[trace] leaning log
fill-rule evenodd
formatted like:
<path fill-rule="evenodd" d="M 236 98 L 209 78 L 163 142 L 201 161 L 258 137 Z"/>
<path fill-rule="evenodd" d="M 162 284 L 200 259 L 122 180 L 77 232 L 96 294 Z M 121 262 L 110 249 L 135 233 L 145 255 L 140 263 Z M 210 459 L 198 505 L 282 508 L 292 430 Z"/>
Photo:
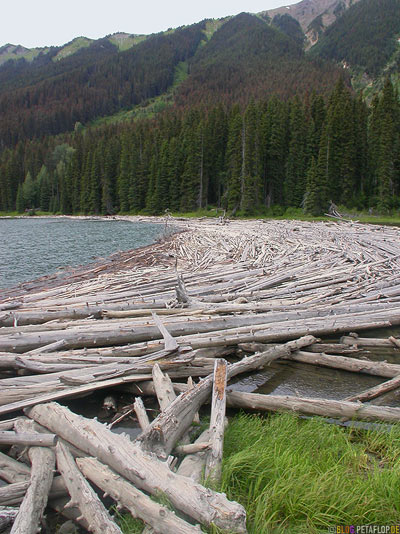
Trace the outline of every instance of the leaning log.
<path fill-rule="evenodd" d="M 86 419 L 55 403 L 50 403 L 36 406 L 27 410 L 27 415 L 84 451 L 88 454 L 96 457 L 129 480 L 137 487 L 146 491 L 153 495 L 163 491 L 173 506 L 199 522 L 206 525 L 214 524 L 219 527 L 240 534 L 245 533 L 245 512 L 242 506 L 237 503 L 231 502 L 223 495 L 204 488 L 188 479 L 171 472 L 166 463 L 162 462 L 147 454 L 136 444 L 122 436 L 114 434 L 97 421 Z"/>
<path fill-rule="evenodd" d="M 225 360 L 216 360 L 215 364 L 213 380 L 213 388 L 211 408 L 210 433 L 211 448 L 207 456 L 205 471 L 205 479 L 209 481 L 212 486 L 216 485 L 220 482 L 222 467 L 223 444 L 225 423 L 224 425 L 226 402 L 227 364 Z"/>
<path fill-rule="evenodd" d="M 11 534 L 36 534 L 47 503 L 49 491 L 52 483 L 55 464 L 55 457 L 54 453 L 51 449 L 42 447 L 33 447 L 29 449 L 28 454 L 32 464 L 31 473 L 30 484 L 20 507 L 18 514 L 11 530 Z"/>
<path fill-rule="evenodd" d="M 78 466 L 82 473 L 104 492 L 111 497 L 121 506 L 129 510 L 132 516 L 140 519 L 152 527 L 154 534 L 199 534 L 202 532 L 198 526 L 191 525 L 177 516 L 175 513 L 155 502 L 119 475 L 103 464 L 94 458 L 77 459 Z"/>
<path fill-rule="evenodd" d="M 360 393 L 356 395 L 347 397 L 345 400 L 355 402 L 365 402 L 373 399 L 388 392 L 400 387 L 400 375 L 398 375 L 392 379 Z"/>
<path fill-rule="evenodd" d="M 108 512 L 94 491 L 79 470 L 72 456 L 66 447 L 62 443 L 58 443 L 56 449 L 57 465 L 58 469 L 62 475 L 71 497 L 71 507 L 78 506 L 82 514 L 83 518 L 87 521 L 90 531 L 96 534 L 122 534 L 121 530 L 111 518 Z"/>
<path fill-rule="evenodd" d="M 154 452 L 161 458 L 166 458 L 171 452 L 174 446 L 191 425 L 195 414 L 211 394 L 213 377 L 211 373 L 207 378 L 201 381 L 192 389 L 182 394 L 163 411 L 138 438 L 142 446 L 146 450 Z M 295 341 L 271 348 L 265 352 L 244 359 L 234 364 L 228 366 L 227 373 L 228 379 L 238 374 L 251 371 L 267 365 L 273 361 L 305 346 L 315 343 L 316 339 L 312 336 L 306 336 Z"/>

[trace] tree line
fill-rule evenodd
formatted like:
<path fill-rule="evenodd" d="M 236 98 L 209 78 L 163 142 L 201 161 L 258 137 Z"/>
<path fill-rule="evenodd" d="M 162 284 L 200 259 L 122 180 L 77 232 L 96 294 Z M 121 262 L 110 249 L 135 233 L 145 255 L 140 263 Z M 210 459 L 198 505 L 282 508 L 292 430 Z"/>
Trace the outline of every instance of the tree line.
<path fill-rule="evenodd" d="M 382 92 L 368 107 L 360 95 L 355 95 L 339 80 L 328 99 L 316 94 L 284 100 L 273 97 L 265 101 L 251 101 L 246 108 L 218 105 L 210 109 L 169 110 L 157 118 L 85 129 L 78 126 L 75 132 L 67 135 L 20 142 L 15 147 L 4 150 L 0 156 L 0 211 L 35 209 L 64 214 L 162 213 L 166 210 L 187 212 L 210 206 L 224 208 L 230 213 L 248 215 L 262 214 L 267 210 L 278 215 L 289 207 L 300 208 L 315 216 L 326 212 L 330 201 L 350 208 L 365 209 L 373 208 L 384 214 L 400 207 L 400 111 L 399 98 L 388 79 Z"/>

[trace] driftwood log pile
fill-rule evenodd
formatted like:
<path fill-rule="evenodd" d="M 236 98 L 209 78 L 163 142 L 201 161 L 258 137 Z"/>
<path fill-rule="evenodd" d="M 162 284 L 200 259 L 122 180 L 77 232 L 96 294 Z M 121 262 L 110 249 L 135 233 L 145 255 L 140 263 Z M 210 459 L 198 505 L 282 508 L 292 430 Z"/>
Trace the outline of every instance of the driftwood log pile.
<path fill-rule="evenodd" d="M 141 260 L 132 268 L 133 251 L 112 273 L 88 267 L 81 280 L 66 278 L 57 286 L 10 296 L 9 290 L 0 302 L 0 479 L 6 484 L 0 488 L 0 531 L 13 522 L 11 533 L 38 532 L 46 506 L 54 508 L 92 532 L 122 532 L 92 488 L 97 487 L 121 507 L 148 524 L 147 533 L 201 533 L 200 526 L 215 525 L 230 532 L 246 533 L 246 510 L 217 491 L 221 472 L 226 406 L 257 411 L 294 411 L 308 415 L 393 422 L 400 420 L 400 407 L 372 404 L 368 401 L 400 387 L 400 363 L 394 361 L 400 353 L 400 339 L 386 335 L 384 339 L 371 338 L 368 330 L 400 326 L 400 233 L 396 228 L 365 226 L 356 223 L 248 222 L 221 223 L 198 220 L 184 223 L 190 228 L 157 245 L 157 265 L 150 248 L 137 254 Z M 382 384 L 361 393 L 350 392 L 342 400 L 250 393 L 235 390 L 230 379 L 240 374 L 256 372 L 276 360 L 298 362 L 381 377 Z M 136 440 L 113 432 L 112 427 L 76 414 L 62 404 L 66 399 L 84 397 L 102 389 L 108 396 L 116 389 L 131 393 L 132 403 L 119 419 L 134 413 L 142 430 Z M 206 402 L 211 404 L 210 426 L 198 436 L 193 431 L 198 412 Z M 146 396 L 157 396 L 159 414 L 152 419 L 146 409 Z M 375 360 L 376 353 L 391 355 L 393 363 Z M 174 511 L 158 502 L 166 498 Z"/>

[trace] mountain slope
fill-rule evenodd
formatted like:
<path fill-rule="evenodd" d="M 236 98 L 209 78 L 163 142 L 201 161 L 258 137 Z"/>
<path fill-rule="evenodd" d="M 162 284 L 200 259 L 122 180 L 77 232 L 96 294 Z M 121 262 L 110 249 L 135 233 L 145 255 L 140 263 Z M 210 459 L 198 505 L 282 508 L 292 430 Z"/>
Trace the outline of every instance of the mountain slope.
<path fill-rule="evenodd" d="M 42 63 L 22 64 L 18 62 L 9 62 L 0 69 L 0 136 L 3 146 L 15 145 L 20 139 L 52 135 L 72 130 L 76 122 L 85 123 L 98 117 L 112 114 L 126 107 L 135 105 L 165 92 L 174 81 L 175 69 L 180 62 L 185 61 L 194 54 L 204 36 L 204 22 L 186 28 L 178 29 L 172 33 L 155 35 L 150 37 L 130 50 L 121 52 L 107 40 L 100 40 L 62 60 L 54 62 L 48 57 L 42 59 Z"/>
<path fill-rule="evenodd" d="M 371 77 L 375 77 L 379 75 L 395 53 L 399 46 L 398 39 L 400 35 L 400 0 L 363 0 L 348 10 L 334 23 L 328 28 L 318 43 L 312 50 L 312 54 L 321 57 L 344 63 L 353 68 L 359 67 Z"/>
<path fill-rule="evenodd" d="M 223 101 L 227 103 L 238 102 L 246 105 L 250 98 L 263 99 L 273 94 L 286 98 L 297 94 L 303 94 L 312 88 L 319 92 L 326 93 L 344 71 L 325 61 L 310 59 L 305 56 L 303 49 L 302 42 L 286 35 L 257 16 L 243 13 L 226 22 L 212 37 L 207 45 L 201 48 L 190 62 L 190 75 L 177 92 L 177 100 L 180 105 L 207 104 Z"/>
<path fill-rule="evenodd" d="M 280 15 L 288 14 L 299 22 L 308 40 L 310 46 L 316 43 L 320 35 L 347 9 L 352 5 L 361 0 L 304 0 L 290 6 L 285 6 L 261 13 L 269 17 L 273 20 L 275 16 Z"/>

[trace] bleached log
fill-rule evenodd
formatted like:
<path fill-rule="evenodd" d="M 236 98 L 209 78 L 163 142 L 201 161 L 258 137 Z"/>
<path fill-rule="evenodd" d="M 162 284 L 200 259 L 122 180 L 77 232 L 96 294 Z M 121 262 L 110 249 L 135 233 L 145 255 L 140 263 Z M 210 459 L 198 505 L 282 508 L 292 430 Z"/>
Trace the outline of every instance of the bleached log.
<path fill-rule="evenodd" d="M 10 431 L 0 431 L 0 445 L 17 445 L 32 446 L 51 447 L 55 445 L 57 441 L 57 436 L 53 434 L 22 433 L 17 433 Z"/>
<path fill-rule="evenodd" d="M 211 447 L 206 459 L 205 474 L 205 479 L 210 481 L 211 485 L 216 485 L 220 482 L 222 466 L 224 431 L 224 422 L 226 406 L 227 363 L 225 360 L 218 359 L 215 363 L 213 379 L 213 386 L 211 410 L 210 429 L 210 435 Z"/>
<path fill-rule="evenodd" d="M 30 351 L 25 353 L 24 356 L 32 356 L 43 353 L 50 353 L 58 350 L 66 346 L 67 342 L 63 339 L 60 340 L 49 344 Z"/>
<path fill-rule="evenodd" d="M 28 480 L 23 482 L 16 482 L 0 488 L 0 506 L 16 506 L 20 504 L 26 492 L 29 487 L 30 483 Z"/>
<path fill-rule="evenodd" d="M 343 418 L 350 419 L 392 422 L 400 421 L 400 408 L 383 407 L 372 405 L 367 405 L 355 402 L 330 400 L 317 398 L 306 398 L 290 396 L 276 396 L 232 391 L 227 394 L 227 402 L 228 406 L 242 409 L 247 409 L 259 411 L 290 411 L 307 415 L 316 415 L 326 417 Z"/>
<path fill-rule="evenodd" d="M 370 338 L 363 338 L 356 335 L 351 335 L 347 336 L 342 336 L 339 342 L 351 346 L 355 345 L 356 346 L 366 348 L 372 348 L 376 347 L 381 348 L 395 349 L 397 348 L 390 339 Z"/>
<path fill-rule="evenodd" d="M 367 390 L 364 391 L 356 395 L 346 397 L 345 401 L 358 402 L 365 402 L 373 399 L 388 392 L 400 387 L 400 375 L 394 376 L 394 378 Z"/>
<path fill-rule="evenodd" d="M 184 445 L 180 445 L 176 447 L 175 448 L 173 452 L 177 454 L 182 455 L 195 454 L 199 452 L 203 452 L 211 448 L 211 442 L 209 441 L 210 442 L 192 443 Z"/>
<path fill-rule="evenodd" d="M 142 400 L 140 396 L 135 398 L 134 406 L 134 410 L 138 419 L 139 424 L 142 430 L 145 430 L 150 424 L 150 422 L 145 408 Z"/>
<path fill-rule="evenodd" d="M 227 331 L 227 337 L 234 335 L 255 332 L 255 337 L 244 336 L 235 342 L 257 341 L 266 342 L 285 340 L 298 337 L 311 333 L 315 335 L 327 335 L 333 333 L 342 333 L 350 330 L 389 326 L 400 324 L 400 308 L 367 313 L 363 312 L 357 314 L 316 317 L 314 312 L 295 313 L 289 322 L 287 313 L 279 317 L 275 313 L 265 314 L 251 314 L 243 316 L 232 316 L 194 321 L 187 321 L 171 322 L 166 325 L 170 334 L 174 337 L 213 332 Z M 57 330 L 28 333 L 19 336 L 9 334 L 0 337 L 0 351 L 11 352 L 25 352 L 56 341 L 61 338 L 65 339 L 69 348 L 106 346 L 160 339 L 161 333 L 157 327 L 150 325 L 145 326 L 137 324 L 133 330 L 126 324 L 107 326 L 107 323 L 100 331 L 97 326 L 86 332 L 78 329 Z M 268 335 L 262 335 L 263 330 L 268 330 Z"/>
<path fill-rule="evenodd" d="M 199 534 L 202 532 L 200 528 L 189 524 L 167 508 L 158 504 L 119 475 L 103 464 L 94 458 L 77 459 L 78 467 L 88 479 L 89 479 L 97 486 L 108 495 L 112 497 L 118 504 L 129 510 L 132 516 L 140 519 L 152 527 L 154 533 L 159 534 Z"/>
<path fill-rule="evenodd" d="M 175 399 L 176 397 L 171 380 L 168 375 L 162 372 L 159 365 L 156 362 L 153 367 L 152 372 L 153 382 L 156 390 L 156 394 L 160 407 L 161 411 L 165 410 Z"/>
<path fill-rule="evenodd" d="M 43 447 L 33 447 L 29 449 L 28 454 L 32 464 L 31 473 L 30 484 L 20 507 L 18 514 L 11 530 L 11 534 L 36 534 L 47 503 L 49 491 L 52 483 L 55 464 L 55 457 L 54 453 L 51 449 Z"/>
<path fill-rule="evenodd" d="M 30 480 L 31 471 L 29 467 L 25 464 L 16 460 L 5 454 L 0 452 L 0 477 L 10 483 L 24 482 Z"/>
<path fill-rule="evenodd" d="M 56 447 L 57 467 L 62 475 L 71 497 L 71 506 L 78 506 L 82 514 L 89 526 L 89 530 L 96 534 L 122 534 L 121 530 L 111 518 L 108 512 L 99 499 L 97 495 L 85 479 L 79 470 L 72 456 L 66 447 L 62 443 L 58 443 Z"/>
<path fill-rule="evenodd" d="M 285 359 L 289 359 L 301 363 L 305 363 L 343 370 L 351 372 L 356 372 L 376 376 L 380 376 L 388 378 L 392 378 L 400 374 L 400 365 L 383 362 L 372 361 L 343 356 L 336 356 L 320 353 L 314 353 L 303 351 L 294 351 L 291 355 L 282 357 Z"/>
<path fill-rule="evenodd" d="M 236 503 L 228 501 L 224 495 L 208 490 L 184 477 L 171 472 L 166 464 L 145 453 L 139 446 L 122 436 L 113 433 L 96 421 L 86 419 L 81 416 L 76 415 L 66 408 L 54 403 L 43 404 L 27 410 L 27 415 L 84 451 L 89 455 L 93 455 L 132 482 L 135 486 L 152 494 L 156 494 L 161 491 L 168 497 L 173 506 L 203 524 L 208 525 L 213 523 L 221 528 L 240 534 L 246 532 L 245 523 L 245 512 L 242 506 Z"/>
<path fill-rule="evenodd" d="M 191 478 L 195 483 L 201 483 L 204 476 L 204 472 L 207 454 L 207 449 L 204 451 L 199 451 L 195 453 L 187 454 L 179 466 L 177 472 L 179 475 Z M 199 436 L 193 445 L 201 447 L 210 444 L 210 430 L 208 428 Z M 187 445 L 183 447 L 189 447 Z"/>
<path fill-rule="evenodd" d="M 138 438 L 144 449 L 154 452 L 162 458 L 166 458 L 180 438 L 190 426 L 197 411 L 211 393 L 213 380 L 212 374 L 198 383 L 193 389 L 182 394 L 160 414 Z M 227 372 L 228 379 L 238 374 L 258 369 L 283 356 L 288 355 L 293 351 L 316 342 L 314 336 L 306 336 L 295 341 L 290 342 L 283 345 L 274 347 L 263 353 L 247 358 L 229 366 Z"/>

